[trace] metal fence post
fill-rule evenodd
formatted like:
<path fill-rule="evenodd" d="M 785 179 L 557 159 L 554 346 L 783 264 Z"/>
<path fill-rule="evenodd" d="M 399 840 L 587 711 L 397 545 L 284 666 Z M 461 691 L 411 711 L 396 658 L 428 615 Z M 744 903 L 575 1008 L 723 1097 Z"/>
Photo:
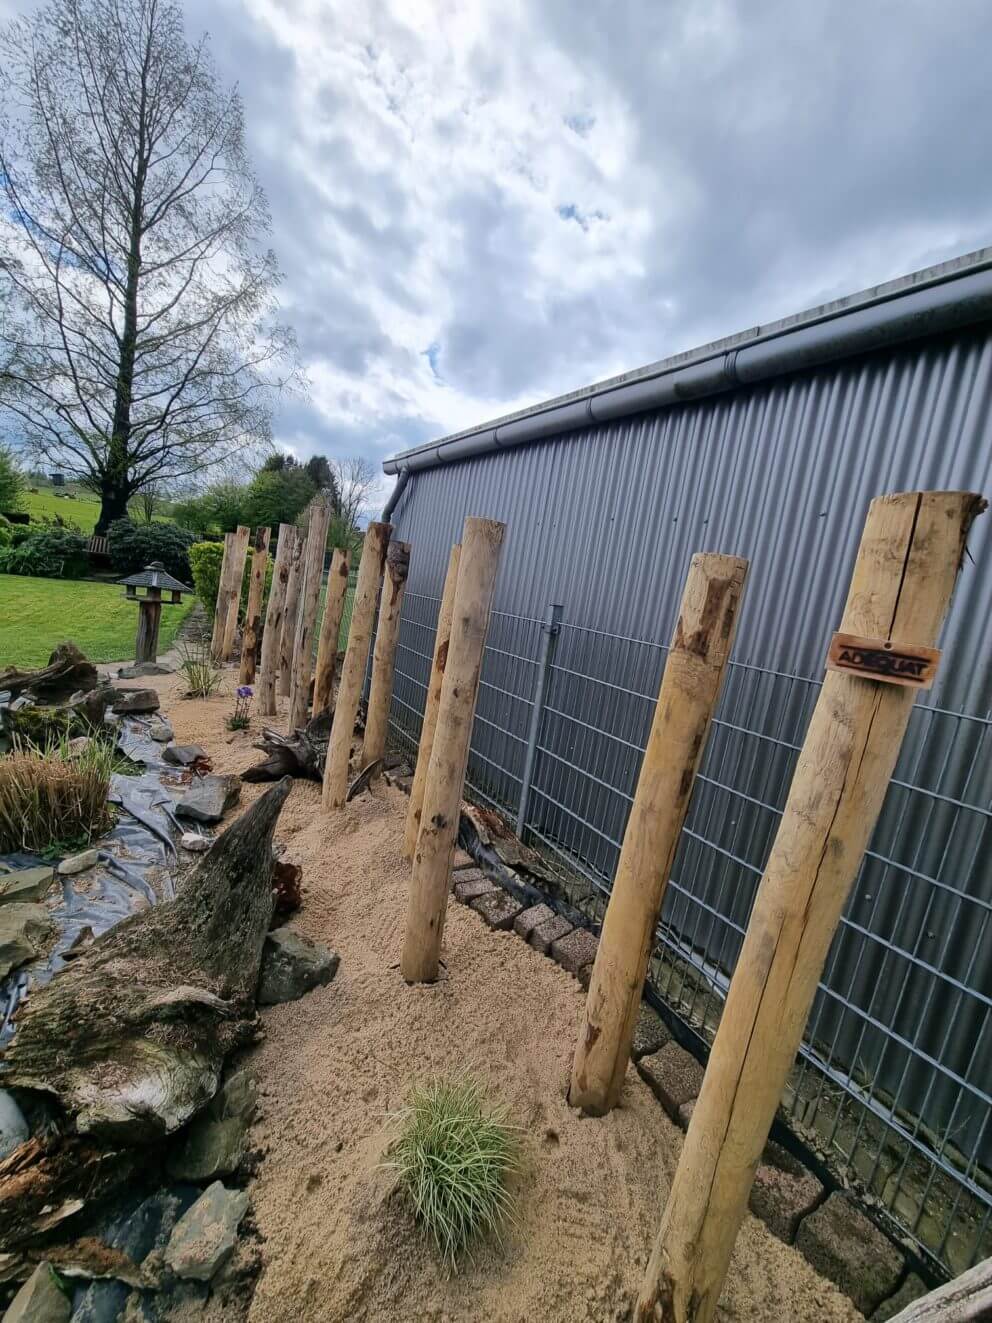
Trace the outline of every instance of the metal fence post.
<path fill-rule="evenodd" d="M 515 829 L 517 836 L 521 838 L 526 822 L 537 752 L 537 746 L 547 691 L 549 676 L 557 638 L 560 630 L 563 607 L 559 604 L 553 604 L 548 607 L 545 621 L 542 625 L 542 643 L 533 700 Z"/>

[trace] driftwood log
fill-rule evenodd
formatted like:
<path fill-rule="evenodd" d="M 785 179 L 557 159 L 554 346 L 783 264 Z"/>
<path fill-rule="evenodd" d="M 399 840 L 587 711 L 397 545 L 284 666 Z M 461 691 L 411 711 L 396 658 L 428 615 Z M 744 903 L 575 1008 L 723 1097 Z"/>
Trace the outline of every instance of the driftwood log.
<path fill-rule="evenodd" d="M 14 697 L 29 690 L 38 702 L 58 704 L 67 701 L 76 691 L 87 691 L 97 687 L 99 678 L 96 668 L 75 644 L 66 642 L 57 646 L 50 656 L 48 664 L 43 668 L 27 671 L 12 667 L 0 671 L 0 692 L 7 691 Z"/>
<path fill-rule="evenodd" d="M 177 898 L 122 921 L 98 939 L 26 1003 L 16 1019 L 16 1034 L 0 1060 L 0 1085 L 41 1091 L 58 1098 L 76 1132 L 116 1144 L 152 1141 L 176 1130 L 209 1101 L 218 1087 L 225 1056 L 252 1038 L 256 1024 L 255 998 L 263 944 L 273 913 L 271 842 L 275 823 L 292 784 L 287 778 L 267 792 L 218 839 L 186 881 Z M 0 1229 L 3 1222 L 3 1184 L 0 1180 Z"/>
<path fill-rule="evenodd" d="M 266 760 L 240 774 L 244 782 L 262 782 L 279 779 L 284 776 L 322 780 L 333 716 L 332 708 L 314 718 L 302 729 L 295 729 L 286 736 L 271 728 L 263 728 L 262 737 L 253 745 L 268 755 Z"/>

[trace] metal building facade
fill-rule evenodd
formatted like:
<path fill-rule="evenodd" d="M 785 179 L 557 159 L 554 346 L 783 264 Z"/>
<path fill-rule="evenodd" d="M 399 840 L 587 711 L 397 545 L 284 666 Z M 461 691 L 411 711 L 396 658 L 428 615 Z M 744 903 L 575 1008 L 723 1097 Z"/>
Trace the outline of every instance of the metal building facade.
<path fill-rule="evenodd" d="M 386 467 L 410 472 L 392 515 L 397 535 L 413 545 L 392 716 L 397 735 L 411 741 L 418 733 L 444 569 L 466 514 L 502 519 L 507 529 L 473 740 L 468 783 L 482 801 L 515 816 L 545 619 L 553 603 L 561 606 L 524 836 L 581 884 L 575 894 L 595 922 L 601 915 L 615 866 L 689 558 L 698 549 L 733 553 L 751 560 L 734 653 L 667 894 L 650 978 L 658 994 L 704 1038 L 712 1033 L 820 683 L 829 638 L 837 626 L 867 505 L 877 493 L 918 488 L 960 488 L 992 494 L 992 315 L 963 296 L 954 315 L 891 344 L 880 334 L 854 341 L 856 352 L 726 384 L 716 392 L 556 432 L 547 410 L 542 434 L 497 449 L 471 432 L 445 455 L 424 446 Z M 977 520 L 943 639 L 945 660 L 933 691 L 920 697 L 885 807 L 832 949 L 785 1105 L 805 1135 L 817 1134 L 838 1168 L 877 1195 L 893 1219 L 932 1260 L 956 1272 L 992 1249 L 992 667 L 992 516 Z M 579 392 L 556 416 L 592 413 Z M 920 277 L 882 294 L 886 312 Z M 988 274 L 989 253 L 968 260 L 965 273 Z M 676 361 L 705 376 L 710 357 Z M 860 317 L 870 299 L 830 317 Z M 793 320 L 817 328 L 818 315 Z"/>

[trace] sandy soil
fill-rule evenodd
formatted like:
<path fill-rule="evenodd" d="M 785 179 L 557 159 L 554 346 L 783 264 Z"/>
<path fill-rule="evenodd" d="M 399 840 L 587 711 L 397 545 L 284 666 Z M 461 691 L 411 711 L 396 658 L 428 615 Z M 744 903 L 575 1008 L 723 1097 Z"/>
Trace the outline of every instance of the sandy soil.
<path fill-rule="evenodd" d="M 677 1161 L 682 1138 L 632 1067 L 618 1109 L 605 1120 L 585 1120 L 567 1106 L 564 1095 L 583 994 L 574 979 L 512 935 L 490 932 L 472 911 L 451 902 L 445 936 L 446 979 L 431 987 L 407 988 L 398 973 L 408 874 L 399 854 L 405 797 L 381 784 L 332 819 L 320 815 L 318 786 L 297 782 L 276 830 L 291 860 L 302 864 L 305 890 L 297 927 L 341 952 L 341 967 L 333 983 L 296 1003 L 263 1011 L 267 1038 L 249 1057 L 259 1077 L 263 1112 L 253 1136 L 265 1155 L 250 1190 L 264 1264 L 249 1316 L 253 1323 L 287 1320 L 447 1321 L 610 1320 L 627 1318 Z M 460 1274 L 450 1279 L 436 1265 L 382 1161 L 391 1135 L 390 1118 L 415 1080 L 465 1067 L 475 1070 L 510 1108 L 520 1131 L 525 1164 L 515 1183 L 516 1220 L 502 1245 L 484 1245 Z M 720 1319 L 776 1323 L 861 1319 L 850 1302 L 749 1215 L 738 1241 L 720 1309 Z M 203 744 L 218 771 L 240 771 L 258 758 L 247 736 L 230 737 L 223 724 L 232 707 L 230 691 L 206 701 L 175 701 L 180 684 L 172 677 L 158 683 L 178 740 Z M 245 786 L 243 803 L 254 799 L 263 787 Z"/>

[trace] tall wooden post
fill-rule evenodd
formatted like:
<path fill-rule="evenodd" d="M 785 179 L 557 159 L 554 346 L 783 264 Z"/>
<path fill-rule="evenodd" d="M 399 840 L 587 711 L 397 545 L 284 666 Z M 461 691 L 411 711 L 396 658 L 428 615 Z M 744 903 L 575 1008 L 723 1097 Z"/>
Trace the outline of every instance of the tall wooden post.
<path fill-rule="evenodd" d="M 825 959 L 892 775 L 915 697 L 914 688 L 833 669 L 826 674 L 757 897 L 636 1309 L 635 1319 L 703 1323 L 713 1319 L 760 1155 L 799 1045 Z M 878 642 L 870 656 L 933 648 L 946 612 L 972 520 L 985 506 L 980 496 L 959 492 L 913 492 L 880 497 L 871 503 L 840 628 L 844 634 Z"/>
<path fill-rule="evenodd" d="M 239 685 L 250 685 L 254 683 L 261 640 L 261 610 L 266 571 L 268 564 L 268 550 L 271 531 L 269 527 L 260 527 L 256 531 L 251 567 L 251 574 L 239 674 Z"/>
<path fill-rule="evenodd" d="M 286 605 L 286 598 L 291 562 L 297 540 L 297 528 L 291 524 L 280 524 L 270 592 L 262 638 L 258 692 L 259 708 L 262 716 L 274 716 L 276 712 L 276 686 L 279 664 L 279 656 Z"/>
<path fill-rule="evenodd" d="M 225 548 L 221 586 L 218 594 L 217 613 L 222 619 L 219 654 L 215 654 L 217 661 L 226 662 L 232 658 L 240 603 L 241 590 L 250 531 L 247 526 L 239 526 L 232 536 L 229 556 Z M 223 576 L 225 564 L 227 569 L 226 580 Z"/>
<path fill-rule="evenodd" d="M 465 522 L 453 611 L 453 621 L 423 805 L 421 827 L 413 858 L 401 971 L 407 982 L 433 982 L 437 977 L 446 911 L 451 861 L 458 830 L 462 796 L 484 648 L 505 527 L 499 522 L 469 517 Z"/>
<path fill-rule="evenodd" d="M 313 660 L 313 644 L 326 549 L 327 534 L 332 511 L 329 492 L 320 491 L 310 505 L 307 547 L 302 574 L 302 582 L 293 648 L 293 666 L 288 728 L 289 732 L 306 725 Z"/>
<path fill-rule="evenodd" d="M 235 533 L 225 533 L 224 538 L 224 550 L 218 582 L 218 590 L 215 602 L 211 643 L 211 654 L 215 661 L 219 661 L 221 654 L 227 613 L 225 588 L 229 574 Z"/>
<path fill-rule="evenodd" d="M 280 696 L 289 697 L 291 689 L 294 644 L 303 574 L 303 565 L 307 542 L 307 531 L 298 529 L 296 541 L 291 556 L 279 653 L 279 675 L 277 691 Z"/>
<path fill-rule="evenodd" d="M 574 1059 L 569 1102 L 588 1114 L 603 1115 L 617 1104 L 627 1068 L 654 932 L 732 645 L 748 562 L 737 557 L 705 553 L 692 556 L 679 614 L 665 666 L 654 717 L 597 952 Z"/>
<path fill-rule="evenodd" d="M 349 636 L 340 679 L 324 773 L 322 802 L 324 811 L 343 808 L 346 802 L 349 764 L 355 722 L 362 691 L 379 589 L 392 527 L 388 524 L 373 521 L 366 530 L 357 578 Z"/>
<path fill-rule="evenodd" d="M 412 860 L 419 832 L 425 785 L 435 733 L 443 679 L 448 655 L 454 599 L 461 547 L 457 542 L 451 547 L 436 629 L 432 668 L 426 699 L 416 767 L 412 783 L 405 828 L 404 855 Z"/>
<path fill-rule="evenodd" d="M 162 607 L 161 590 L 157 588 L 148 588 L 146 596 L 138 602 L 138 628 L 136 638 L 135 661 L 139 663 L 156 661 L 158 640 Z"/>
<path fill-rule="evenodd" d="M 314 675 L 314 691 L 312 713 L 314 719 L 332 706 L 333 686 L 338 655 L 340 630 L 349 581 L 350 565 L 350 552 L 346 549 L 334 548 L 329 572 Z"/>
<path fill-rule="evenodd" d="M 373 658 L 373 665 L 362 757 L 363 766 L 383 757 L 386 751 L 389 712 L 391 703 L 403 597 L 409 572 L 410 544 L 391 540 L 387 552 Z"/>

